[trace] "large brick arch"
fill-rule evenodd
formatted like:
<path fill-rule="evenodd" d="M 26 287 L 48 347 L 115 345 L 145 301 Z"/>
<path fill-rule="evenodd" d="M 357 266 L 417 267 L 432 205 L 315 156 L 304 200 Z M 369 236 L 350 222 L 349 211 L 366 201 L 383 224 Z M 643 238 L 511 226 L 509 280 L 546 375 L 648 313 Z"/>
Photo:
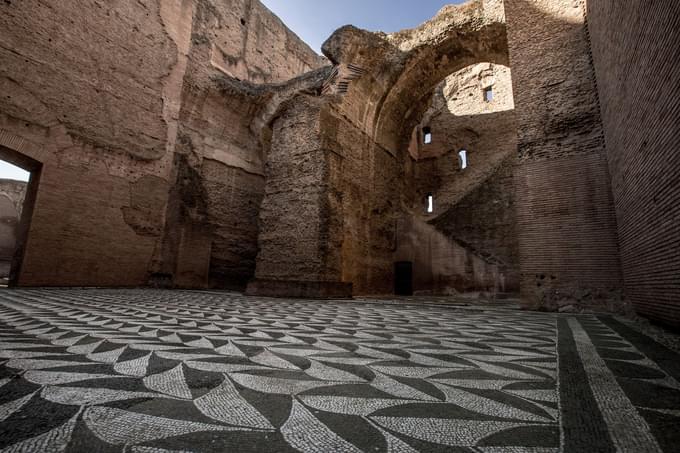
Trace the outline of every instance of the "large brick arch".
<path fill-rule="evenodd" d="M 324 45 L 323 50 L 338 69 L 338 74 L 332 82 L 333 91 L 343 96 L 337 108 L 379 145 L 395 156 L 409 139 L 411 131 L 424 112 L 434 89 L 448 75 L 473 64 L 487 62 L 509 65 L 508 50 L 503 8 L 501 3 L 485 0 L 478 0 L 463 5 L 445 7 L 432 19 L 417 28 L 388 35 L 375 34 L 352 27 L 344 27 L 335 32 Z"/>

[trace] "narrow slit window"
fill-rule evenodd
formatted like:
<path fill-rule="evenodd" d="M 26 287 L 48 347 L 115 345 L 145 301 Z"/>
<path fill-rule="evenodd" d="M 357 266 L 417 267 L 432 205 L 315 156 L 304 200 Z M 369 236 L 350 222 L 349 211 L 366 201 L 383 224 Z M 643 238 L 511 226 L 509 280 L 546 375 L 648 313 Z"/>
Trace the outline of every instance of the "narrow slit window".
<path fill-rule="evenodd" d="M 460 150 L 458 154 L 459 162 L 459 168 L 462 170 L 466 169 L 468 165 L 467 155 L 467 151 L 465 150 Z"/>
<path fill-rule="evenodd" d="M 492 102 L 494 97 L 493 87 L 492 86 L 488 86 L 490 87 L 485 88 L 484 93 L 484 98 L 485 102 Z"/>
<path fill-rule="evenodd" d="M 434 199 L 432 194 L 428 194 L 427 199 L 427 213 L 433 213 L 434 211 Z"/>
<path fill-rule="evenodd" d="M 430 127 L 424 127 L 422 131 L 423 133 L 423 143 L 426 144 L 431 144 L 432 142 L 432 133 Z"/>

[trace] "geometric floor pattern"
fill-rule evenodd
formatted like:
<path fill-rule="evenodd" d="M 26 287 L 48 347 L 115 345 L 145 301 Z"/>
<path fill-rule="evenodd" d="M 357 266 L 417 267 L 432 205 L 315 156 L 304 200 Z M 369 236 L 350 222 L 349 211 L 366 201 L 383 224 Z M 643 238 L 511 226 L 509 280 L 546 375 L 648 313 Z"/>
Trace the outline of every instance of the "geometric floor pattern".
<path fill-rule="evenodd" d="M 559 315 L 489 307 L 465 307 L 369 302 L 272 300 L 231 294 L 154 290 L 0 290 L 0 452 L 260 452 L 476 452 L 489 453 L 616 452 L 680 452 L 680 356 L 611 317 Z"/>

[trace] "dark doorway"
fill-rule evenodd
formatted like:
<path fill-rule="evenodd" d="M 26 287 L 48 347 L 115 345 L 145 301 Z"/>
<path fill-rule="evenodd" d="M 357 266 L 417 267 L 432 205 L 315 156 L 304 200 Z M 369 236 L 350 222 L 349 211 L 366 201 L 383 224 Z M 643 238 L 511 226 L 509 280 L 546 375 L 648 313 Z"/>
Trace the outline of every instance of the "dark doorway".
<path fill-rule="evenodd" d="M 413 269 L 412 262 L 395 262 L 395 295 L 409 296 L 413 295 Z"/>
<path fill-rule="evenodd" d="M 37 191 L 42 164 L 25 155 L 0 145 L 0 286 L 16 286 L 18 282 L 33 212 L 33 208 L 37 195 Z"/>

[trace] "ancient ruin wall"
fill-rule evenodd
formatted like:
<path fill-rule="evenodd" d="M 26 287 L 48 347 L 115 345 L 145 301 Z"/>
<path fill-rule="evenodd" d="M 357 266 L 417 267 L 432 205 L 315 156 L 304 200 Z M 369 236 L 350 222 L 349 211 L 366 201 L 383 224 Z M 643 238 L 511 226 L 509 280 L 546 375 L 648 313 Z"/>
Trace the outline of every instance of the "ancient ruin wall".
<path fill-rule="evenodd" d="M 395 156 L 377 144 L 360 129 L 342 116 L 337 110 L 333 109 L 325 119 L 328 132 L 325 136 L 324 145 L 333 152 L 334 164 L 330 169 L 331 185 L 335 210 L 336 245 L 341 247 L 342 281 L 352 282 L 355 294 L 389 294 L 393 292 L 393 253 L 396 247 L 396 241 L 398 214 L 402 207 L 402 198 L 407 186 L 403 163 L 406 153 Z"/>
<path fill-rule="evenodd" d="M 414 131 L 409 153 L 419 159 L 413 165 L 415 172 L 415 204 L 410 210 L 411 219 L 400 224 L 398 248 L 395 257 L 395 261 L 414 261 L 414 290 L 419 291 L 451 292 L 480 291 L 518 292 L 518 257 L 515 225 L 514 188 L 512 174 L 517 152 L 517 136 L 510 69 L 504 66 L 484 63 L 471 66 L 449 76 L 436 90 L 432 102 L 421 123 Z M 458 152 L 466 149 L 468 168 L 460 169 Z M 426 213 L 426 200 L 429 193 L 434 198 L 434 213 Z M 427 127 L 432 132 L 432 142 L 425 145 L 423 131 Z M 485 89 L 493 88 L 493 101 L 485 101 Z"/>
<path fill-rule="evenodd" d="M 178 144 L 175 151 L 191 180 L 191 184 L 185 184 L 177 172 L 167 215 L 163 262 L 160 275 L 173 275 L 175 285 L 183 286 L 243 289 L 254 274 L 257 245 L 259 209 L 264 192 L 264 166 L 267 150 L 263 148 L 261 131 L 253 121 L 268 98 L 257 84 L 282 82 L 325 63 L 324 59 L 316 54 L 257 1 L 228 2 L 200 1 L 194 5 L 194 18 L 179 115 Z"/>
<path fill-rule="evenodd" d="M 355 294 L 391 293 L 394 289 L 393 281 L 397 228 L 401 211 L 412 204 L 413 187 L 408 187 L 413 178 L 407 172 L 408 141 L 412 130 L 421 118 L 433 90 L 448 75 L 473 63 L 488 62 L 508 63 L 502 14 L 498 1 L 478 0 L 458 7 L 446 7 L 433 19 L 415 29 L 389 35 L 368 32 L 349 26 L 337 30 L 324 45 L 324 52 L 334 65 L 333 71 L 323 87 L 318 115 L 279 131 L 287 134 L 318 130 L 320 146 L 310 151 L 294 176 L 279 187 L 268 188 L 263 203 L 262 219 L 269 209 L 268 220 L 280 222 L 280 229 L 262 220 L 261 244 L 271 239 L 265 231 L 285 230 L 289 210 L 296 198 L 306 196 L 303 183 L 316 175 L 315 161 L 325 166 L 319 186 L 324 188 L 321 195 L 311 200 L 324 215 L 308 216 L 314 226 L 321 217 L 319 228 L 300 230 L 305 234 L 297 237 L 297 242 L 318 244 L 321 260 L 310 254 L 312 266 L 322 266 L 311 274 L 298 258 L 292 242 L 280 242 L 281 248 L 261 246 L 257 261 L 257 277 L 268 282 L 251 285 L 252 293 L 267 294 L 266 283 L 285 294 L 299 294 L 300 281 L 314 281 L 320 297 L 339 289 L 335 295 L 346 295 L 347 285 L 352 284 Z M 295 159 L 299 158 L 297 148 L 288 146 L 283 152 Z M 278 147 L 276 124 L 271 146 Z M 286 109 L 278 115 L 281 122 L 287 118 Z M 273 272 L 274 264 L 288 273 Z"/>
<path fill-rule="evenodd" d="M 508 38 L 518 125 L 520 162 L 516 172 L 516 181 L 522 293 L 526 302 L 533 307 L 572 309 L 576 306 L 608 305 L 613 309 L 620 308 L 621 273 L 616 231 L 616 223 L 606 159 L 594 71 L 590 58 L 588 37 L 581 2 L 574 0 L 506 0 L 505 5 L 508 28 Z"/>
<path fill-rule="evenodd" d="M 677 95 L 680 80 L 680 3 L 673 1 L 648 2 L 611 0 L 589 0 L 587 6 L 592 53 L 596 70 L 609 165 L 616 211 L 626 296 L 638 312 L 656 320 L 680 326 L 680 126 L 680 102 Z"/>
<path fill-rule="evenodd" d="M 158 4 L 138 2 L 113 7 L 97 2 L 46 2 L 30 1 L 4 2 L 0 6 L 0 91 L 8 94 L 0 99 L 0 144 L 42 163 L 40 186 L 19 283 L 26 285 L 142 284 L 161 229 L 170 163 L 165 160 L 168 125 L 163 116 L 164 79 L 176 62 L 176 47 L 164 29 Z"/>
<path fill-rule="evenodd" d="M 224 75 L 255 81 L 282 81 L 323 62 L 258 1 L 156 0 L 117 3 L 27 0 L 0 4 L 0 92 L 8 94 L 0 99 L 0 143 L 11 151 L 34 159 L 40 167 L 40 182 L 19 285 L 146 285 L 149 275 L 166 273 L 165 258 L 173 256 L 169 274 L 178 269 L 176 256 L 188 257 L 180 270 L 189 276 L 185 282 L 206 284 L 213 242 L 189 232 L 209 230 L 209 222 L 233 224 L 233 212 L 211 212 L 212 219 L 198 216 L 202 225 L 166 235 L 168 193 L 175 193 L 181 160 L 175 157 L 177 141 L 183 140 L 181 112 L 190 111 L 196 121 L 214 122 L 204 134 L 211 147 L 197 149 L 190 158 L 200 162 L 204 153 L 221 156 L 220 161 L 235 161 L 244 168 L 241 148 L 229 146 L 241 132 L 245 110 L 231 116 L 216 104 L 229 103 L 228 97 L 206 96 L 209 109 L 194 108 L 185 104 L 201 99 L 199 77 L 186 78 L 191 59 Z M 206 180 L 230 181 L 227 188 L 241 185 L 252 186 L 247 175 L 230 177 L 228 168 L 216 171 L 211 163 L 204 170 Z M 207 205 L 223 204 L 224 200 L 201 189 Z M 259 187 L 243 196 L 256 203 Z M 255 233 L 247 232 L 252 248 L 247 253 L 254 254 Z M 177 249 L 202 248 L 205 252 L 181 253 Z M 233 193 L 234 205 L 244 204 L 240 193 Z M 230 254 L 218 243 L 219 257 Z M 251 230 L 255 223 L 248 220 L 242 229 Z M 186 140 L 179 143 L 180 153 L 187 149 Z M 232 254 L 231 262 L 240 260 L 239 252 Z M 192 59 L 195 45 L 202 52 Z M 246 149 L 248 156 L 260 150 Z"/>

